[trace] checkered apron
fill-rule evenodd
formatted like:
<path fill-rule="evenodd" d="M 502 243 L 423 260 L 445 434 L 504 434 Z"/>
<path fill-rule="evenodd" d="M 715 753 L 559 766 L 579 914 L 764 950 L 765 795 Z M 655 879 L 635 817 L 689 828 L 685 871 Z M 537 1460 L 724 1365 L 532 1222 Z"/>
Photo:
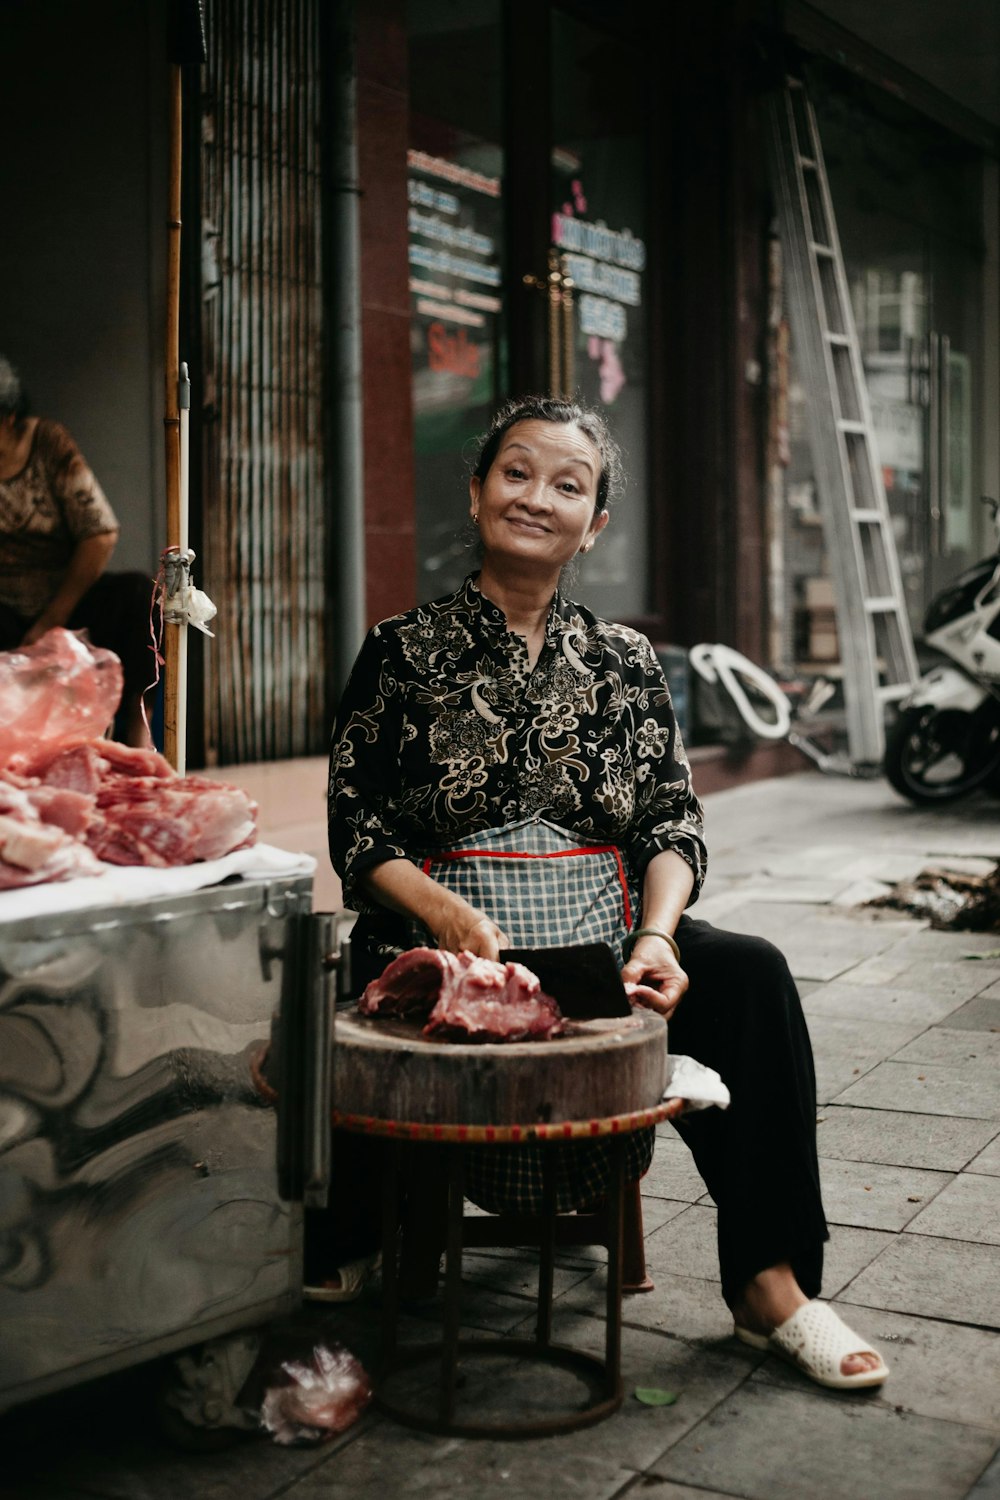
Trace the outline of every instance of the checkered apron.
<path fill-rule="evenodd" d="M 622 965 L 622 941 L 631 929 L 638 904 L 620 849 L 613 845 L 583 843 L 578 835 L 542 819 L 533 818 L 472 835 L 424 856 L 421 866 L 426 874 L 485 913 L 501 928 L 513 948 L 538 948 L 606 942 Z M 537 1143 L 470 1149 L 466 1161 L 466 1191 L 469 1198 L 487 1211 L 535 1213 L 542 1207 L 542 1155 L 554 1165 L 557 1211 L 565 1212 L 595 1203 L 603 1197 L 610 1179 L 610 1140 L 599 1140 L 554 1145 Z M 653 1152 L 654 1130 L 631 1133 L 626 1143 L 626 1179 L 636 1181 L 648 1168 Z M 428 942 L 426 930 L 414 934 L 414 942 Z"/>

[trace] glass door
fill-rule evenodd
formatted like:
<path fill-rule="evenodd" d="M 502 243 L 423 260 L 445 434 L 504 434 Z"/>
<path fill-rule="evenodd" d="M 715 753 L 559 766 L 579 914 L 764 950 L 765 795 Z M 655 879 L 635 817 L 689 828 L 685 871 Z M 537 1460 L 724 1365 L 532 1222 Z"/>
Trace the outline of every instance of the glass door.
<path fill-rule="evenodd" d="M 628 490 L 599 544 L 580 567 L 582 597 L 598 614 L 612 619 L 633 618 L 650 610 L 647 447 L 650 358 L 648 320 L 646 111 L 643 106 L 644 76 L 637 53 L 627 44 L 557 10 L 552 15 L 551 234 L 553 256 L 571 286 L 571 306 L 565 307 L 563 324 L 551 319 L 549 332 L 550 380 L 601 411 L 626 455 Z"/>
<path fill-rule="evenodd" d="M 641 55 L 619 38 L 552 7 L 525 0 L 409 0 L 410 149 L 409 154 L 409 263 L 419 598 L 431 598 L 455 587 L 476 562 L 465 518 L 470 455 L 495 406 L 506 396 L 539 393 L 570 395 L 600 408 L 627 456 L 629 496 L 573 586 L 597 613 L 634 619 L 649 609 L 647 466 L 649 367 L 646 246 L 647 178 Z"/>

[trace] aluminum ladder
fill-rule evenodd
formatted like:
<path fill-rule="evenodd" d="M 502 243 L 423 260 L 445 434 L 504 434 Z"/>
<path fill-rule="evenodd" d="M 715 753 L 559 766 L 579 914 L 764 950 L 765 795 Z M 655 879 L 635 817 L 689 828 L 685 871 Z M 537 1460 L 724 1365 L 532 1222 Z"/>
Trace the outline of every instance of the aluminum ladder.
<path fill-rule="evenodd" d="M 780 238 L 784 254 L 791 326 L 802 381 L 806 391 L 811 445 L 822 517 L 830 559 L 844 682 L 849 754 L 857 765 L 878 765 L 883 757 L 885 706 L 906 696 L 919 676 L 876 441 L 861 354 L 815 115 L 803 81 L 790 75 L 768 98 L 770 158 Z"/>

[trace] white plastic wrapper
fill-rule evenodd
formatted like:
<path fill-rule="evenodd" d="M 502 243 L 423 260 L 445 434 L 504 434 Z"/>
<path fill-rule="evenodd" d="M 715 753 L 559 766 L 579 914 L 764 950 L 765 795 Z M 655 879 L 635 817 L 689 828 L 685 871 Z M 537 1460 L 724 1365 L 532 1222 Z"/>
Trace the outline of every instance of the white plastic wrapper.
<path fill-rule="evenodd" d="M 663 1099 L 683 1098 L 692 1110 L 704 1109 L 712 1105 L 727 1109 L 731 1101 L 730 1092 L 718 1073 L 688 1056 L 670 1054 L 668 1058 L 668 1082 L 663 1095 Z"/>
<path fill-rule="evenodd" d="M 279 1445 L 303 1445 L 319 1443 L 344 1430 L 359 1417 L 371 1399 L 371 1383 L 359 1361 L 344 1346 L 319 1344 L 314 1348 L 310 1363 L 289 1360 L 280 1366 L 284 1381 L 267 1388 L 260 1410 L 260 1419 Z"/>

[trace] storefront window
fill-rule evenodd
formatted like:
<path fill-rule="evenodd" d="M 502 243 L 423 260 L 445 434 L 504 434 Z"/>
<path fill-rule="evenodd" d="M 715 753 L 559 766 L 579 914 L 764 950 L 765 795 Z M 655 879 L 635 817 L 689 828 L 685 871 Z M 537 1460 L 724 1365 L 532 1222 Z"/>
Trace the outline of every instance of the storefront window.
<path fill-rule="evenodd" d="M 562 365 L 562 384 L 602 410 L 625 454 L 629 485 L 624 500 L 591 556 L 581 565 L 582 595 L 595 611 L 609 618 L 636 617 L 649 607 L 647 467 L 649 376 L 646 237 L 646 163 L 642 101 L 642 72 L 632 51 L 613 38 L 556 11 L 553 16 L 553 62 L 552 241 L 573 283 L 573 320 Z"/>
<path fill-rule="evenodd" d="M 980 459 L 972 415 L 982 357 L 982 160 L 975 150 L 927 121 L 902 104 L 852 81 L 831 66 L 815 62 L 807 75 L 821 137 L 869 393 L 878 454 L 886 490 L 911 625 L 918 636 L 929 597 L 975 558 L 983 540 L 978 504 Z M 796 377 L 793 333 L 788 391 L 788 438 L 782 554 L 787 650 L 780 664 L 822 667 L 839 659 L 829 567 L 806 428 L 806 395 Z"/>
<path fill-rule="evenodd" d="M 484 430 L 502 392 L 503 228 L 503 154 L 500 146 L 499 41 L 498 5 L 471 0 L 446 5 L 419 0 L 408 7 L 410 49 L 409 258 L 419 598 L 430 598 L 456 587 L 472 563 L 465 534 L 468 460 L 471 441 Z M 490 59 L 490 66 L 471 66 L 475 60 Z"/>

